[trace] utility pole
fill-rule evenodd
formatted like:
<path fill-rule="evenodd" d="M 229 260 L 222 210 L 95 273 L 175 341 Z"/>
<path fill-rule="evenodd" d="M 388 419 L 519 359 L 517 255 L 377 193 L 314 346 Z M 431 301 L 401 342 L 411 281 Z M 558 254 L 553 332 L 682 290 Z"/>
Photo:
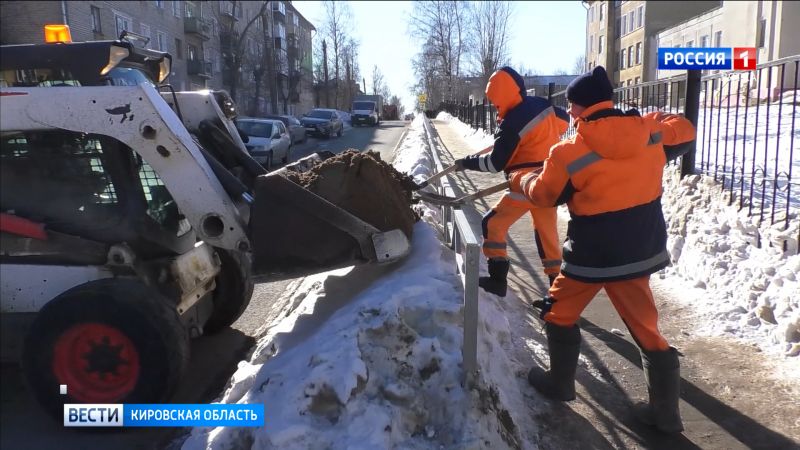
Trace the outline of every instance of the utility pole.
<path fill-rule="evenodd" d="M 366 88 L 365 78 L 362 77 L 362 90 L 364 93 L 365 94 L 367 93 Z"/>
<path fill-rule="evenodd" d="M 327 49 L 326 40 L 323 40 L 322 49 L 323 47 L 323 64 L 324 78 L 325 100 L 325 107 L 329 109 L 330 102 L 329 104 L 328 73 L 328 68 Z"/>

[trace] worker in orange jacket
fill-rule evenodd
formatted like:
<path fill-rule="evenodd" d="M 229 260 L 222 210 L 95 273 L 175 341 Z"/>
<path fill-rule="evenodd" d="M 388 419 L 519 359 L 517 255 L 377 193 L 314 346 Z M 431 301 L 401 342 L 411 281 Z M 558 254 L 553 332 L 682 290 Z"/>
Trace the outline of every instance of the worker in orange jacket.
<path fill-rule="evenodd" d="M 659 332 L 657 324 L 658 314 L 649 285 L 649 276 L 671 263 L 666 247 L 667 232 L 661 206 L 663 168 L 668 160 L 679 157 L 691 147 L 675 145 L 694 141 L 696 134 L 694 126 L 684 117 L 657 112 L 642 116 L 635 110 L 624 112 L 615 108 L 612 101 L 613 89 L 604 68 L 598 65 L 594 70 L 575 79 L 567 88 L 566 95 L 570 103 L 569 114 L 576 120 L 577 134 L 553 147 L 540 174 L 513 174 L 511 181 L 535 206 L 548 207 L 566 203 L 571 215 L 560 274 L 550 288 L 548 297 L 539 303 L 546 330 L 550 359 L 550 371 L 535 367 L 529 372 L 528 381 L 541 393 L 551 398 L 565 401 L 575 398 L 574 379 L 579 354 L 580 332 L 576 324 L 583 310 L 603 287 L 640 348 L 649 392 L 649 404 L 638 405 L 639 418 L 665 432 L 679 432 L 683 430 L 678 406 L 680 377 L 678 355 Z"/>
<path fill-rule="evenodd" d="M 475 154 L 456 161 L 457 168 L 486 172 L 504 171 L 507 175 L 516 171 L 527 173 L 541 168 L 551 146 L 557 143 L 569 124 L 569 117 L 565 110 L 553 106 L 544 98 L 527 96 L 524 81 L 518 73 L 509 67 L 502 67 L 491 76 L 486 88 L 486 96 L 496 106 L 499 123 L 493 146 Z M 553 283 L 561 265 L 561 251 L 557 229 L 557 212 L 555 206 L 541 207 L 532 206 L 518 190 L 510 189 L 485 215 L 482 222 L 483 238 L 482 250 L 488 261 L 489 277 L 479 277 L 479 286 L 488 292 L 501 296 L 506 296 L 509 265 L 506 240 L 509 228 L 527 212 L 531 214 L 535 240 L 545 273 Z"/>

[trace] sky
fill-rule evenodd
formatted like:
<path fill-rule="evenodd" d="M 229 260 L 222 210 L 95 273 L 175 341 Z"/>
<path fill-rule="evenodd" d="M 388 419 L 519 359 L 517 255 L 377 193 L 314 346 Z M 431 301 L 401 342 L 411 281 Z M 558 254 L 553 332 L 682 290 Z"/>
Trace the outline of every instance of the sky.
<path fill-rule="evenodd" d="M 509 29 L 511 35 L 509 53 L 513 68 L 519 70 L 521 65 L 542 75 L 551 74 L 560 69 L 571 72 L 577 57 L 583 55 L 585 48 L 585 26 L 586 12 L 580 1 L 515 1 Z M 360 43 L 360 66 L 362 74 L 367 80 L 367 90 L 371 93 L 370 79 L 373 68 L 376 64 L 383 74 L 391 93 L 400 96 L 407 112 L 413 107 L 416 93 L 411 91 L 411 87 L 415 82 L 412 61 L 421 48 L 421 40 L 410 34 L 409 21 L 414 2 L 398 1 L 350 1 L 354 26 L 352 33 Z M 293 1 L 293 6 L 317 28 L 321 27 L 324 17 L 324 7 L 322 1 Z M 313 39 L 320 37 L 318 32 Z"/>

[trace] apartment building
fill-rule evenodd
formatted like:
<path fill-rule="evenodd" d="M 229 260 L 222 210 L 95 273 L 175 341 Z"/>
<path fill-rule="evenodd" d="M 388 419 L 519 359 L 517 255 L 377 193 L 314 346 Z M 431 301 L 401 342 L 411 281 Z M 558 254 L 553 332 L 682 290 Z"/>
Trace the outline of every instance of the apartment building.
<path fill-rule="evenodd" d="M 721 1 L 618 1 L 601 1 L 583 0 L 587 12 L 586 21 L 586 53 L 587 71 L 598 65 L 604 65 L 615 86 L 628 86 L 655 79 L 657 74 L 652 68 L 657 66 L 657 34 L 661 31 L 703 13 L 719 7 Z"/>
<path fill-rule="evenodd" d="M 800 2 L 792 1 L 723 1 L 719 7 L 663 30 L 657 34 L 657 45 L 661 47 L 754 47 L 758 49 L 757 60 L 762 63 L 800 54 L 800 31 L 797 27 L 800 22 Z M 783 75 L 783 89 L 796 89 L 795 68 L 793 64 L 788 64 Z M 658 79 L 675 75 L 674 71 L 657 70 L 657 60 L 651 70 L 657 72 Z M 763 86 L 765 92 L 777 89 L 781 80 L 775 76 L 770 87 Z M 767 80 L 762 80 L 762 84 L 766 84 Z"/>
<path fill-rule="evenodd" d="M 124 29 L 150 38 L 147 47 L 171 53 L 173 64 L 168 82 L 177 90 L 224 89 L 235 93 L 234 98 L 241 112 L 248 114 L 285 113 L 301 113 L 313 109 L 311 69 L 311 44 L 313 25 L 300 15 L 289 2 L 232 1 L 9 1 L 0 2 L 0 44 L 34 43 L 43 41 L 43 25 L 53 23 L 63 23 L 70 26 L 73 42 L 116 39 Z M 289 54 L 303 62 L 296 71 L 290 71 Z M 287 35 L 292 35 L 295 51 L 289 51 Z M 291 25 L 290 33 L 285 32 L 287 17 Z M 233 53 L 240 54 L 241 58 L 233 58 Z M 258 17 L 263 10 L 265 17 Z"/>

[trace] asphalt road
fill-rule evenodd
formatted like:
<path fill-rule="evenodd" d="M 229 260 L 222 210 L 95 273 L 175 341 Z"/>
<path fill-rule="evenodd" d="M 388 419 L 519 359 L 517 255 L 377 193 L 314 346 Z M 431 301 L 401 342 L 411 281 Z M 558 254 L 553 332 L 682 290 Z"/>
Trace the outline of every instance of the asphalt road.
<path fill-rule="evenodd" d="M 39 407 L 21 376 L 18 365 L 4 363 L 2 370 L 0 422 L 2 429 L 0 436 L 0 449 L 100 449 L 131 450 L 165 448 L 186 430 L 166 429 L 82 430 L 64 427 L 45 414 Z M 257 284 L 250 305 L 240 319 L 230 327 L 213 336 L 206 336 L 193 340 L 189 367 L 178 391 L 171 399 L 171 403 L 208 403 L 220 395 L 240 360 L 246 358 L 264 324 L 277 315 L 277 302 L 295 279 L 276 282 Z M 306 143 L 292 147 L 290 162 L 318 151 L 326 150 L 336 153 L 352 148 L 378 151 L 384 161 L 391 162 L 394 157 L 394 151 L 406 127 L 403 121 L 383 122 L 379 127 L 365 127 L 347 128 L 342 137 L 327 139 L 309 138 Z"/>

